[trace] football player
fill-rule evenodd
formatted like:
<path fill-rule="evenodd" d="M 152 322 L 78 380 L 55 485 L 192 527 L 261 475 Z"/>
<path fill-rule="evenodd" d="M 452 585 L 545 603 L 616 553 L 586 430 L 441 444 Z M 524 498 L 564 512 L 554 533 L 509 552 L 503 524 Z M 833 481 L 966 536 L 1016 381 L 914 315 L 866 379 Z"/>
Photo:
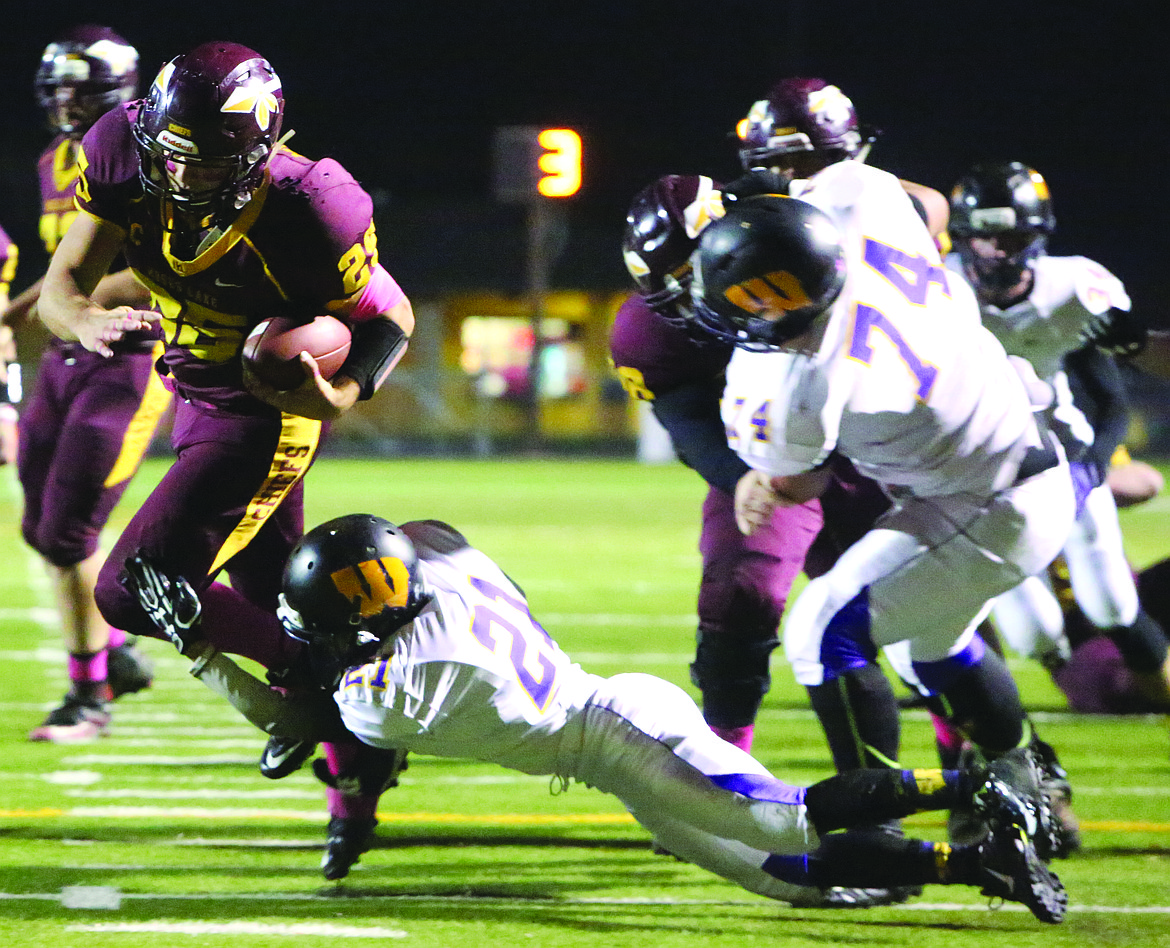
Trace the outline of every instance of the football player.
<path fill-rule="evenodd" d="M 912 671 L 989 760 L 1031 742 L 1030 728 L 1007 666 L 975 634 L 989 601 L 1053 560 L 1071 527 L 1075 503 L 1068 465 L 1058 441 L 1035 419 L 1025 378 L 989 332 L 980 326 L 973 296 L 945 271 L 938 251 L 896 178 L 857 162 L 837 162 L 800 187 L 803 199 L 755 196 L 704 230 L 695 259 L 695 320 L 739 348 L 729 364 L 722 411 L 733 446 L 756 473 L 736 494 L 737 521 L 750 534 L 779 505 L 797 504 L 822 491 L 831 455 L 842 454 L 887 489 L 895 505 L 822 576 L 812 581 L 789 611 L 783 645 L 798 681 L 809 688 L 824 687 L 875 661 L 877 648 L 907 640 Z"/>
<path fill-rule="evenodd" d="M 211 627 L 226 623 L 237 640 L 259 633 L 235 620 L 246 605 L 275 611 L 283 562 L 303 530 L 303 477 L 315 457 L 323 423 L 373 395 L 403 353 L 414 323 L 410 302 L 379 261 L 371 197 L 335 160 L 305 158 L 282 143 L 284 101 L 281 80 L 263 55 L 235 42 L 210 42 L 179 55 L 161 67 L 146 97 L 109 111 L 83 136 L 77 214 L 54 255 L 41 292 L 40 315 L 54 331 L 105 357 L 126 334 L 160 323 L 166 346 L 159 367 L 178 396 L 172 439 L 178 458 L 127 525 L 97 580 L 96 601 L 109 623 L 139 634 L 159 633 L 118 579 L 122 561 L 142 549 L 191 583 L 202 598 L 205 620 Z M 333 380 L 324 379 L 311 356 L 302 352 L 305 382 L 288 392 L 277 391 L 245 376 L 240 353 L 250 330 L 265 318 L 282 315 L 304 323 L 325 312 L 352 324 L 351 352 Z M 92 296 L 97 280 L 120 251 L 162 316 L 124 306 L 108 308 Z M 278 751 L 274 765 L 285 766 L 290 758 Z M 223 570 L 232 584 L 216 581 Z"/>
<path fill-rule="evenodd" d="M 76 743 L 93 740 L 108 728 L 111 699 L 149 687 L 152 679 L 149 663 L 121 628 L 110 628 L 94 603 L 94 584 L 104 556 L 98 546 L 101 531 L 137 469 L 171 397 L 152 370 L 161 347 L 152 331 L 140 331 L 121 338 L 106 359 L 75 343 L 52 337 L 43 353 L 19 429 L 18 471 L 24 498 L 21 534 L 46 565 L 60 617 L 71 685 L 63 701 L 29 735 L 30 740 Z M 50 255 L 75 216 L 74 190 L 81 169 L 78 160 L 80 138 L 105 112 L 132 99 L 136 93 L 138 53 L 124 38 L 106 26 L 84 25 L 69 29 L 45 48 L 34 82 L 38 99 L 54 137 L 38 160 L 41 207 L 39 233 Z M 148 307 L 149 296 L 118 263 L 114 275 L 104 276 L 94 294 L 107 305 L 128 304 Z M 14 299 L 0 317 L 3 326 L 19 328 L 34 320 L 42 283 L 39 279 Z"/>
<path fill-rule="evenodd" d="M 198 597 L 183 579 L 167 575 L 142 556 L 126 561 L 127 584 L 159 627 L 195 663 L 191 671 L 271 733 L 297 733 L 317 739 L 350 731 L 371 747 L 481 760 L 531 774 L 552 775 L 566 790 L 573 781 L 616 795 L 634 817 L 675 854 L 759 894 L 799 905 L 818 904 L 818 889 L 832 885 L 965 884 L 1026 905 L 1042 922 L 1060 922 L 1067 900 L 1059 880 L 1041 860 L 1050 842 L 1050 815 L 1038 791 L 1034 762 L 1025 749 L 986 769 L 967 771 L 862 770 L 841 774 L 807 788 L 785 785 L 747 753 L 714 735 L 684 690 L 646 674 L 591 675 L 572 662 L 531 614 L 524 594 L 497 564 L 447 524 L 432 520 L 396 525 L 377 517 L 357 513 L 332 520 L 310 531 L 294 549 L 285 569 L 280 621 L 293 640 L 303 642 L 309 673 L 323 685 L 318 695 L 281 696 L 221 654 L 200 628 Z M 957 847 L 875 834 L 838 833 L 833 830 L 972 800 L 988 815 L 992 830 L 977 846 Z"/>
<path fill-rule="evenodd" d="M 692 682 L 701 691 L 703 715 L 716 734 L 750 753 L 755 719 L 770 685 L 769 658 L 779 641 L 777 631 L 791 585 L 803 567 L 807 551 L 822 524 L 818 500 L 784 509 L 749 539 L 735 527 L 733 500 L 737 481 L 750 470 L 728 446 L 718 408 L 724 371 L 734 347 L 693 330 L 684 312 L 690 308 L 690 258 L 702 229 L 724 211 L 717 184 L 703 175 L 667 175 L 637 193 L 627 213 L 622 255 L 637 289 L 618 309 L 610 335 L 610 353 L 618 376 L 631 397 L 646 401 L 667 432 L 680 459 L 702 476 L 708 487 L 703 504 L 699 548 L 702 558 L 695 659 L 690 668 Z"/>
<path fill-rule="evenodd" d="M 9 370 L 16 357 L 16 353 L 12 329 L 0 322 L 0 466 L 16 463 L 17 413 L 13 403 L 19 399 L 19 393 L 13 393 L 19 382 L 19 369 Z M 0 312 L 7 308 L 9 301 L 9 291 L 11 282 L 14 278 L 18 261 L 18 247 L 0 226 Z"/>
<path fill-rule="evenodd" d="M 1129 423 L 1124 387 L 1107 347 L 1134 355 L 1143 343 L 1142 325 L 1130 313 L 1131 303 L 1120 281 L 1100 264 L 1080 256 L 1052 256 L 1045 247 L 1056 226 L 1048 184 L 1039 172 L 1019 162 L 984 162 L 971 168 L 955 185 L 951 199 L 951 231 L 955 262 L 977 292 L 983 322 L 1011 354 L 1026 359 L 1057 396 L 1049 416 L 1054 430 L 1065 432 L 1065 445 L 1078 463 L 1073 469 L 1086 478 L 1084 503 L 1063 553 L 1072 591 L 1085 616 L 1114 641 L 1134 676 L 1162 703 L 1170 702 L 1170 644 L 1163 629 L 1141 606 L 1130 565 L 1126 559 L 1114 496 L 1107 479 L 1111 461 Z M 1046 573 L 998 598 L 992 612 L 1005 639 L 1021 655 L 1036 657 L 1056 666 L 1068 658 L 1068 645 Z"/>

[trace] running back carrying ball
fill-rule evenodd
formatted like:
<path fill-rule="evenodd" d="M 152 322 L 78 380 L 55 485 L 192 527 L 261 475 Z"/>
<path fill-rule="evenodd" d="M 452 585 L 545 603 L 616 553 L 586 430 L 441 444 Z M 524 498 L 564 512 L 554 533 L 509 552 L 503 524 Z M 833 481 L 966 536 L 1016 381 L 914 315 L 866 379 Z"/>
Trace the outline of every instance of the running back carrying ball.
<path fill-rule="evenodd" d="M 242 353 L 245 365 L 261 381 L 279 390 L 286 391 L 299 387 L 307 377 L 298 356 L 304 350 L 316 359 L 323 377 L 330 380 L 344 362 L 350 351 L 351 333 L 347 325 L 329 314 L 315 317 L 311 323 L 299 324 L 287 317 L 273 317 L 258 324 L 246 339 Z"/>

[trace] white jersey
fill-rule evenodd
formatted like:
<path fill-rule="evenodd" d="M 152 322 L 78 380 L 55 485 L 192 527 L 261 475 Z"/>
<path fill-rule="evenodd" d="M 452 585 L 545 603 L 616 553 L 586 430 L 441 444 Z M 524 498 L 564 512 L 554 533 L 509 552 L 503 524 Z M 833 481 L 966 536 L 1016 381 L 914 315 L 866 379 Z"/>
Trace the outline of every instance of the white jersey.
<path fill-rule="evenodd" d="M 1033 261 L 1034 285 L 1027 298 L 1005 309 L 986 303 L 981 308 L 982 323 L 995 334 L 1008 353 L 1030 361 L 1040 379 L 1052 380 L 1060 369 L 1064 356 L 1082 346 L 1081 334 L 1095 317 L 1114 309 L 1130 310 L 1131 302 L 1120 280 L 1101 265 L 1083 256 L 1058 257 L 1044 255 Z M 956 267 L 955 255 L 950 255 L 948 266 Z"/>
<path fill-rule="evenodd" d="M 851 160 L 835 164 L 794 188 L 794 194 L 825 211 L 844 233 L 848 272 L 847 283 L 832 309 L 822 342 L 815 353 L 737 351 L 729 364 L 722 408 L 730 442 L 747 464 L 773 475 L 794 474 L 817 466 L 834 450 L 849 458 L 866 477 L 925 497 L 963 492 L 987 496 L 1012 484 L 1025 450 L 1040 443 L 1027 392 L 1001 344 L 980 323 L 971 289 L 943 266 L 937 248 L 895 176 Z"/>
<path fill-rule="evenodd" d="M 432 600 L 409 629 L 397 634 L 392 656 L 349 670 L 334 695 L 347 728 L 364 741 L 377 746 L 402 747 L 428 754 L 482 759 L 533 774 L 555 773 L 560 732 L 570 712 L 581 709 L 602 681 L 574 664 L 531 616 L 524 595 L 488 556 L 473 548 L 465 547 L 447 555 L 428 554 L 420 563 L 420 575 Z"/>

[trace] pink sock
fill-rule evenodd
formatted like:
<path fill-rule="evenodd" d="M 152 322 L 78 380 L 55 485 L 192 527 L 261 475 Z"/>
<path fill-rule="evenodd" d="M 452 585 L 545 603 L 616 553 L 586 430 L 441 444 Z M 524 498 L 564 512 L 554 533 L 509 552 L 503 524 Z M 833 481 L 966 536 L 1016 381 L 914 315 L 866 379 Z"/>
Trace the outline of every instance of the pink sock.
<path fill-rule="evenodd" d="M 328 813 L 332 817 L 357 818 L 371 818 L 375 816 L 378 800 L 378 795 L 347 794 L 330 786 L 326 792 Z M 362 749 L 358 745 L 325 743 L 322 745 L 331 775 L 336 776 L 357 758 Z"/>
<path fill-rule="evenodd" d="M 110 627 L 109 631 L 108 648 L 112 649 L 121 647 L 126 644 L 128 638 L 127 633 L 123 630 Z"/>
<path fill-rule="evenodd" d="M 71 682 L 81 683 L 104 682 L 107 678 L 107 651 L 103 649 L 94 653 L 70 653 L 68 659 L 68 674 Z"/>
<path fill-rule="evenodd" d="M 750 724 L 745 726 L 732 728 L 723 728 L 711 726 L 711 730 L 718 736 L 725 741 L 736 746 L 746 752 L 750 753 L 754 734 L 754 725 Z"/>
<path fill-rule="evenodd" d="M 946 719 L 931 712 L 931 718 L 938 744 L 942 748 L 955 751 L 960 750 L 964 740 L 964 735 Z"/>

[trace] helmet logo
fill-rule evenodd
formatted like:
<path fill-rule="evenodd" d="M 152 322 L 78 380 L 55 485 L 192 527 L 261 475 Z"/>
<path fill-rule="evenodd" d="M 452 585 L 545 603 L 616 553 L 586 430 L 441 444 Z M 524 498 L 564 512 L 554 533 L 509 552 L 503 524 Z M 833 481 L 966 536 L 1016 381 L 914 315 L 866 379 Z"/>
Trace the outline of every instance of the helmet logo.
<path fill-rule="evenodd" d="M 1015 229 L 1017 225 L 1017 217 L 1015 209 L 1011 207 L 997 207 L 993 208 L 976 208 L 970 211 L 970 220 L 972 228 L 979 232 L 992 232 Z"/>
<path fill-rule="evenodd" d="M 86 51 L 86 55 L 105 61 L 109 66 L 111 73 L 117 77 L 124 76 L 137 67 L 138 53 L 132 46 L 117 43 L 109 39 L 101 39 L 91 45 Z"/>
<path fill-rule="evenodd" d="M 816 116 L 823 116 L 824 120 L 833 125 L 846 125 L 850 120 L 853 108 L 851 100 L 835 85 L 828 85 L 820 89 L 809 92 L 807 100 L 809 112 Z"/>
<path fill-rule="evenodd" d="M 175 152 L 186 155 L 199 155 L 199 150 L 196 144 L 188 139 L 175 134 L 168 129 L 164 129 L 159 132 L 156 140 L 161 145 Z"/>
<path fill-rule="evenodd" d="M 266 131 L 271 123 L 273 115 L 279 111 L 279 102 L 274 93 L 281 88 L 280 80 L 274 77 L 261 84 L 255 82 L 233 89 L 220 111 L 224 113 L 252 113 L 260 130 Z"/>
<path fill-rule="evenodd" d="M 1050 200 L 1050 193 L 1046 181 L 1040 173 L 1034 170 L 1029 170 L 1029 178 L 1032 184 L 1035 189 L 1037 198 L 1041 201 L 1045 201 Z"/>
<path fill-rule="evenodd" d="M 639 254 L 632 250 L 627 249 L 623 251 L 624 261 L 628 271 L 632 277 L 636 278 L 648 276 L 651 272 L 650 268 L 645 262 Z"/>
<path fill-rule="evenodd" d="M 407 605 L 409 594 L 409 575 L 406 565 L 399 559 L 391 557 L 381 557 L 339 570 L 331 574 L 334 585 L 345 598 L 356 605 L 361 616 L 366 618 L 380 614 L 386 607 L 403 607 Z"/>
<path fill-rule="evenodd" d="M 809 305 L 811 301 L 800 282 L 793 274 L 787 271 L 775 271 L 762 277 L 754 278 L 728 288 L 723 295 L 736 307 L 766 319 L 778 319 L 786 313 Z"/>
<path fill-rule="evenodd" d="M 711 178 L 700 175 L 696 197 L 684 210 L 683 215 L 686 234 L 691 239 L 697 238 L 702 231 L 712 220 L 723 217 L 725 213 L 721 192 L 715 189 Z"/>
<path fill-rule="evenodd" d="M 171 76 L 175 69 L 174 62 L 167 62 L 160 70 L 153 82 L 153 88 L 158 89 L 160 94 L 165 93 Z"/>

